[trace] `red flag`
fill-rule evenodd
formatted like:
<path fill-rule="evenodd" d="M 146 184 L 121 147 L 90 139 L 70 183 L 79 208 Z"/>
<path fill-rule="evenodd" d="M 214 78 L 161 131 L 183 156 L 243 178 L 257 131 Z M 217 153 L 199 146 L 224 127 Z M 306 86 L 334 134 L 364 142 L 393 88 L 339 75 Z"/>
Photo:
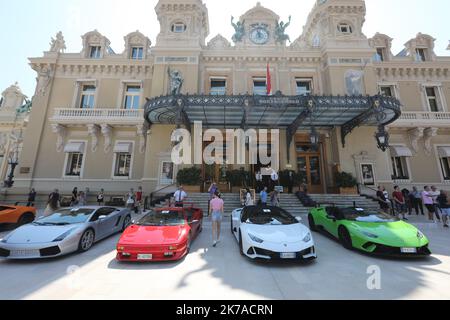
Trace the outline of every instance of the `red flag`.
<path fill-rule="evenodd" d="M 267 68 L 266 83 L 267 91 L 267 95 L 271 95 L 272 93 L 272 82 L 271 78 L 270 69 L 269 63 L 267 63 Z"/>

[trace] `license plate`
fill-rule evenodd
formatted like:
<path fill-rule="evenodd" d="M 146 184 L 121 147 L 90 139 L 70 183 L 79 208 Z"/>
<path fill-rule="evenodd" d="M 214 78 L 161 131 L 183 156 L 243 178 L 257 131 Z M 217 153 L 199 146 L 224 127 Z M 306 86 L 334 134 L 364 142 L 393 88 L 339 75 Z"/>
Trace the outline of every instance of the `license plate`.
<path fill-rule="evenodd" d="M 10 256 L 15 257 L 39 257 L 40 255 L 40 251 L 38 250 L 13 250 L 12 252 L 11 250 Z"/>
<path fill-rule="evenodd" d="M 151 254 L 138 254 L 138 260 L 151 260 L 153 259 L 153 255 Z"/>
<path fill-rule="evenodd" d="M 281 253 L 280 255 L 281 259 L 295 259 L 297 256 L 297 254 L 295 253 Z"/>
<path fill-rule="evenodd" d="M 417 248 L 401 248 L 401 252 L 404 253 L 417 253 Z"/>

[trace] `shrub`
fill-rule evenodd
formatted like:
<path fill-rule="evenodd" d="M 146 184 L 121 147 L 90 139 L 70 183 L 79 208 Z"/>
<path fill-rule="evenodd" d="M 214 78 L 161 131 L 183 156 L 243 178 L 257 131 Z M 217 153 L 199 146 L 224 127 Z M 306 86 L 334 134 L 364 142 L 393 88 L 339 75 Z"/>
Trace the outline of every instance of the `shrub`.
<path fill-rule="evenodd" d="M 177 177 L 177 183 L 180 185 L 196 186 L 201 184 L 201 170 L 196 167 L 193 167 L 189 168 L 182 169 L 178 172 Z"/>
<path fill-rule="evenodd" d="M 352 188 L 357 186 L 357 181 L 355 177 L 351 174 L 346 172 L 340 172 L 342 173 L 337 173 L 335 178 L 336 186 L 339 188 Z"/>

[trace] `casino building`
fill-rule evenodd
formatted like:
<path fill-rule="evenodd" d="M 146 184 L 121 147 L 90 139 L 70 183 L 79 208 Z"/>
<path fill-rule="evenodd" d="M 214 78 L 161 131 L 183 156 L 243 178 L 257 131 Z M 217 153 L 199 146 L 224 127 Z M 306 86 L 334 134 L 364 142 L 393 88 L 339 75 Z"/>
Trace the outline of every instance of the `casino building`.
<path fill-rule="evenodd" d="M 407 42 L 403 51 L 395 55 L 391 50 L 391 37 L 378 33 L 369 38 L 362 32 L 366 11 L 365 2 L 361 0 L 317 0 L 302 30 L 298 30 L 298 38 L 289 40 L 285 29 L 290 27 L 287 17 L 281 17 L 259 3 L 236 19 L 222 22 L 236 31 L 231 40 L 219 35 L 209 38 L 208 9 L 201 0 L 160 0 L 155 8 L 160 24 L 160 31 L 154 44 L 138 30 L 125 36 L 123 51 L 114 53 L 107 37 L 96 30 L 83 35 L 81 52 L 66 53 L 62 33 L 54 39 L 50 50 L 41 57 L 30 58 L 30 65 L 37 74 L 36 92 L 12 192 L 23 192 L 31 186 L 44 193 L 56 187 L 67 193 L 75 186 L 96 191 L 103 187 L 108 193 L 122 193 L 142 185 L 146 193 L 173 186 L 178 170 L 186 166 L 173 165 L 171 134 L 178 127 L 193 131 L 195 121 L 202 121 L 204 129 L 280 129 L 280 170 L 288 169 L 302 172 L 312 193 L 336 193 L 335 173 L 341 171 L 351 173 L 363 187 L 372 188 L 380 184 L 390 188 L 396 184 L 407 187 L 431 184 L 450 190 L 450 57 L 435 56 L 433 37 L 421 33 Z M 203 189 L 212 180 L 220 182 L 225 192 L 224 172 L 243 166 L 226 164 L 198 165 L 202 173 Z M 254 174 L 259 165 L 245 165 L 245 170 Z M 267 140 L 257 142 L 271 148 Z M 269 77 L 272 95 L 268 95 Z"/>

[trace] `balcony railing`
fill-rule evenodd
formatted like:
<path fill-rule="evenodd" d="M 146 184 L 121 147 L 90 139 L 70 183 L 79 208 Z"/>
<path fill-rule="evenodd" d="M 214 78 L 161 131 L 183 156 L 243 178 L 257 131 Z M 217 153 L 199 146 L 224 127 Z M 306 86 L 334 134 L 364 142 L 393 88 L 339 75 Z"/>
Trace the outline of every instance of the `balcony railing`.
<path fill-rule="evenodd" d="M 430 126 L 438 126 L 450 127 L 450 112 L 402 112 L 401 117 L 395 122 L 391 125 L 392 127 L 405 126 L 411 127 Z"/>
<path fill-rule="evenodd" d="M 53 115 L 50 121 L 62 124 L 95 124 L 99 123 L 114 124 L 140 124 L 144 122 L 144 110 L 142 109 L 135 110 L 117 109 L 105 109 L 101 108 L 93 109 L 60 108 L 55 110 Z"/>

